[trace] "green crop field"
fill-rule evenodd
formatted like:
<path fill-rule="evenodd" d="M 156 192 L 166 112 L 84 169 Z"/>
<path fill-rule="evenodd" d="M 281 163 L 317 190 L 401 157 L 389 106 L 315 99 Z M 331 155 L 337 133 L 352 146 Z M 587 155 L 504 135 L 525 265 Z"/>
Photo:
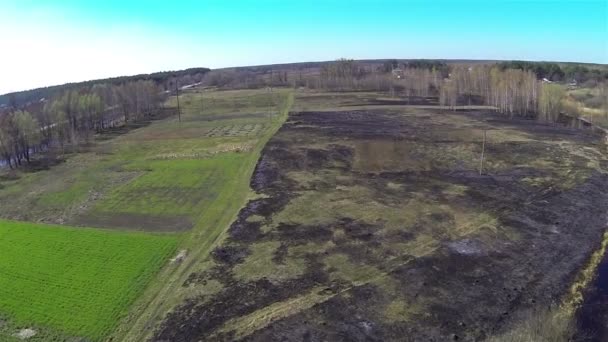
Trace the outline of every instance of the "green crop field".
<path fill-rule="evenodd" d="M 82 228 L 74 228 L 9 221 L 0 221 L 0 314 L 16 327 L 42 326 L 56 329 L 67 334 L 88 337 L 94 340 L 99 340 L 113 329 L 119 318 L 125 315 L 129 306 L 137 297 L 170 255 L 174 253 L 179 238 L 177 234 L 165 235 L 110 231 Z M 0 340 L 4 338 L 0 327 Z"/>

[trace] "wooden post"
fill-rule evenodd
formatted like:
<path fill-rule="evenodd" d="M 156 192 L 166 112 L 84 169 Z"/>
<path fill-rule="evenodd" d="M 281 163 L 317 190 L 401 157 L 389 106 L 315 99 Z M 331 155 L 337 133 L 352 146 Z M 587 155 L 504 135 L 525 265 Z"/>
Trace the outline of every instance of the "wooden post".
<path fill-rule="evenodd" d="M 272 86 L 271 86 L 268 88 L 269 92 L 268 109 L 269 117 L 269 121 L 272 122 L 272 107 L 273 103 L 272 92 Z"/>
<path fill-rule="evenodd" d="M 178 120 L 181 124 L 181 113 L 179 101 L 179 89 L 178 85 L 177 80 L 175 81 L 176 93 L 177 106 L 178 112 Z"/>
<path fill-rule="evenodd" d="M 479 175 L 482 175 L 483 169 L 484 156 L 485 150 L 486 135 L 486 131 L 484 128 L 483 135 L 482 149 L 481 156 L 479 172 Z"/>

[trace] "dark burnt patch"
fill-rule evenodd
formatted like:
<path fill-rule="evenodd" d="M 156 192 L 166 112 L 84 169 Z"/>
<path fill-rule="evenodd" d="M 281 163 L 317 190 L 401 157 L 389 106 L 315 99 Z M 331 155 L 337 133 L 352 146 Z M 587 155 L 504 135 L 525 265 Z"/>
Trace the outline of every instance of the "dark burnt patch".
<path fill-rule="evenodd" d="M 372 225 L 364 222 L 357 221 L 347 218 L 342 220 L 342 227 L 346 235 L 350 238 L 357 240 L 369 241 L 373 239 L 374 235 L 378 230 L 383 228 L 376 225 Z"/>
<path fill-rule="evenodd" d="M 314 286 L 317 277 L 313 276 L 277 283 L 264 279 L 252 282 L 239 282 L 235 281 L 222 291 L 206 302 L 202 302 L 196 299 L 190 299 L 180 306 L 178 310 L 169 313 L 152 340 L 157 341 L 186 342 L 200 339 L 207 336 L 233 317 L 239 317 L 276 302 L 284 300 L 296 294 L 306 292 Z M 220 339 L 230 337 L 230 335 L 220 335 Z"/>
<path fill-rule="evenodd" d="M 531 134 L 538 140 L 555 140 L 560 139 L 592 145 L 596 145 L 601 144 L 602 132 L 590 130 L 583 130 L 556 123 L 549 123 L 535 120 L 531 118 L 522 118 L 518 117 L 510 118 L 506 117 L 494 112 L 486 111 L 467 111 L 462 114 L 500 127 L 500 126 L 506 126 L 514 127 L 523 132 Z"/>
<path fill-rule="evenodd" d="M 229 285 L 235 282 L 235 281 L 229 264 L 223 263 L 219 264 L 214 266 L 209 269 L 202 272 L 194 272 L 189 275 L 187 279 L 182 286 L 184 287 L 200 285 L 206 285 L 210 279 L 217 280 L 225 286 L 231 286 Z"/>
<path fill-rule="evenodd" d="M 243 340 L 247 341 L 300 341 L 304 340 L 311 341 L 385 341 L 384 328 L 370 313 L 368 309 L 377 305 L 378 293 L 374 286 L 364 286 L 348 291 L 348 295 L 338 295 L 323 303 L 316 306 L 305 312 L 284 319 L 275 323 L 277 327 L 270 327 L 260 330 Z"/>
<path fill-rule="evenodd" d="M 235 241 L 246 242 L 251 242 L 256 240 L 260 237 L 261 233 L 260 227 L 262 223 L 258 222 L 249 222 L 239 219 L 232 224 L 229 230 L 230 235 Z"/>
<path fill-rule="evenodd" d="M 246 341 L 480 341 L 511 325 L 522 310 L 552 305 L 560 298 L 597 245 L 606 221 L 608 201 L 608 176 L 590 170 L 578 184 L 569 188 L 532 186 L 521 180 L 530 177 L 562 177 L 546 170 L 523 166 L 542 156 L 557 164 L 566 157 L 577 168 L 587 170 L 586 162 L 551 144 L 536 141 L 487 144 L 487 154 L 513 167 L 479 174 L 478 170 L 461 167 L 420 171 L 363 173 L 353 170 L 354 151 L 347 142 L 359 139 L 401 139 L 405 141 L 434 142 L 433 128 L 452 129 L 449 124 L 433 122 L 426 117 L 402 117 L 382 111 L 347 111 L 343 112 L 295 112 L 265 148 L 252 178 L 252 188 L 267 197 L 251 201 L 240 212 L 225 243 L 214 251 L 213 257 L 217 265 L 210 270 L 191 276 L 193 285 L 212 279 L 221 281 L 225 288 L 213 298 L 192 299 L 171 313 L 156 333 L 154 341 L 236 340 L 234 332 L 218 334 L 219 328 L 232 318 L 241 317 L 272 304 L 300 296 L 314 288 L 323 288 L 332 298 L 280 319 L 242 338 Z M 328 224 L 313 225 L 302 222 L 272 222 L 274 214 L 282 211 L 304 186 L 286 177 L 289 171 L 307 171 L 322 179 L 305 185 L 309 191 L 332 191 L 338 185 L 366 187 L 373 195 L 373 201 L 388 206 L 396 206 L 417 196 L 426 201 L 484 213 L 495 219 L 495 226 L 483 228 L 463 236 L 451 237 L 445 232 L 456 225 L 456 214 L 442 211 L 422 211 L 411 225 L 389 232 L 384 229 L 388 219 L 357 219 L 346 214 Z M 288 264 L 291 248 L 311 243 L 330 247 L 304 253 L 306 269 L 304 276 L 287 281 L 273 282 L 263 279 L 252 282 L 237 281 L 232 275 L 232 267 L 246 258 L 249 245 L 270 240 L 282 243 L 271 258 L 274 264 Z M 479 121 L 479 127 L 514 127 L 538 137 L 593 144 L 598 140 L 592 134 L 576 132 L 566 128 L 519 120 L 508 120 L 483 112 L 458 112 Z M 337 253 L 347 255 L 349 264 L 372 267 L 375 279 L 353 284 L 328 267 L 326 258 Z M 414 243 L 420 234 L 431 234 L 438 248 L 417 258 L 386 246 L 401 242 Z M 385 311 L 393 301 L 402 301 L 413 309 L 396 320 L 388 320 Z M 375 281 L 381 278 L 394 285 L 388 291 Z M 445 192 L 453 184 L 467 188 L 455 193 Z M 275 228 L 264 234 L 260 229 L 261 224 L 273 224 Z M 262 216 L 264 220 L 246 221 L 252 215 Z M 349 181 L 331 179 L 337 173 Z M 436 111 L 441 115 L 455 115 L 450 111 Z M 329 175 L 325 181 L 318 175 Z"/>
<path fill-rule="evenodd" d="M 396 137 L 401 136 L 408 132 L 414 133 L 413 130 L 408 130 L 399 119 L 391 115 L 374 112 L 362 111 L 350 111 L 346 112 L 301 112 L 292 114 L 292 119 L 302 121 L 317 127 L 313 129 L 309 127 L 293 127 L 294 129 L 315 130 L 321 130 L 327 136 L 334 137 L 353 138 Z"/>
<path fill-rule="evenodd" d="M 277 249 L 274 254 L 272 260 L 274 262 L 277 264 L 283 264 L 285 263 L 285 259 L 287 255 L 288 251 L 288 246 L 284 243 L 282 243 Z"/>
<path fill-rule="evenodd" d="M 254 171 L 253 176 L 251 182 L 251 188 L 258 192 L 267 187 L 279 179 L 279 170 L 273 165 L 269 162 L 267 157 L 262 156 L 258 162 Z"/>
<path fill-rule="evenodd" d="M 303 243 L 312 241 L 315 242 L 320 242 L 327 241 L 332 238 L 333 232 L 329 226 L 309 226 L 294 224 L 280 223 L 275 230 L 276 232 L 274 235 L 281 240 L 293 243 Z"/>
<path fill-rule="evenodd" d="M 212 254 L 215 261 L 220 263 L 225 264 L 232 266 L 241 262 L 250 254 L 248 247 L 241 245 L 225 245 L 215 248 Z"/>
<path fill-rule="evenodd" d="M 386 98 L 387 99 L 370 98 L 363 100 L 365 101 L 353 104 L 346 104 L 344 105 L 367 106 L 371 105 L 378 106 L 385 105 L 389 106 L 400 105 L 439 105 L 439 101 L 438 97 L 434 97 L 430 96 L 429 97 L 417 96 L 406 96 L 402 97 L 390 99 Z"/>

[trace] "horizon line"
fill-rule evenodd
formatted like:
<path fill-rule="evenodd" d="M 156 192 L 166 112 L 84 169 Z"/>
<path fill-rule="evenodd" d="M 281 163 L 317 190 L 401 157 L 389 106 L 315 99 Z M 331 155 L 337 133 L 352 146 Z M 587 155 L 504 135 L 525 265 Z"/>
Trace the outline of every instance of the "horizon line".
<path fill-rule="evenodd" d="M 13 94 L 37 90 L 46 88 L 66 86 L 67 85 L 107 80 L 115 78 L 128 77 L 132 77 L 142 75 L 150 75 L 155 73 L 172 72 L 176 72 L 189 69 L 204 68 L 209 69 L 209 72 L 212 71 L 243 68 L 247 68 L 271 66 L 280 66 L 310 63 L 328 63 L 333 62 L 341 58 L 362 62 L 384 61 L 391 60 L 403 61 L 412 60 L 447 61 L 448 62 L 493 62 L 516 61 L 535 62 L 540 63 L 544 62 L 548 63 L 577 64 L 591 65 L 608 67 L 608 63 L 594 62 L 560 61 L 556 61 L 540 59 L 489 59 L 445 58 L 394 58 L 396 57 L 369 59 L 360 59 L 343 57 L 339 57 L 331 60 L 314 60 L 295 62 L 284 62 L 265 64 L 239 65 L 214 68 L 203 66 L 193 66 L 180 69 L 150 71 L 152 72 L 132 74 L 113 75 L 102 78 L 89 79 L 72 81 L 44 86 L 7 92 L 0 95 L 2 97 Z"/>

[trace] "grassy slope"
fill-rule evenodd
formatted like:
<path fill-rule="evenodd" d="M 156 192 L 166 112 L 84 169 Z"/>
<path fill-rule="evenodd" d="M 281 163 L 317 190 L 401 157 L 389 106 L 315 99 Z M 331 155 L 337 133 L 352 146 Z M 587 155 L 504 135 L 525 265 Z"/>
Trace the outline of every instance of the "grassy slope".
<path fill-rule="evenodd" d="M 94 340 L 99 340 L 114 328 L 118 319 L 126 314 L 129 306 L 140 294 L 157 271 L 174 251 L 179 239 L 178 235 L 157 235 L 129 232 L 121 232 L 65 227 L 10 221 L 0 221 L 0 312 L 8 318 L 12 326 L 36 326 L 50 327 L 72 335 L 89 337 Z M 0 328 L 0 339 L 5 340 L 11 332 Z M 51 335 L 38 337 L 49 341 Z"/>
<path fill-rule="evenodd" d="M 150 336 L 153 331 L 152 327 L 162 319 L 166 313 L 190 294 L 182 285 L 192 271 L 203 268 L 207 261 L 210 250 L 221 240 L 224 233 L 237 214 L 239 210 L 252 195 L 249 188 L 249 181 L 262 149 L 266 143 L 284 122 L 293 103 L 293 94 L 288 91 L 273 95 L 278 114 L 271 123 L 269 129 L 256 141 L 252 150 L 244 154 L 235 172 L 233 177 L 229 177 L 223 185 L 223 190 L 211 204 L 201 214 L 197 219 L 197 223 L 181 247 L 188 250 L 188 258 L 177 267 L 169 266 L 164 268 L 153 284 L 140 299 L 134 307 L 130 316 L 125 319 L 122 324 L 112 336 L 113 340 L 128 341 L 140 341 Z M 224 115 L 247 110 L 237 105 L 229 110 L 222 106 L 214 114 Z M 252 93 L 255 98 L 247 105 L 257 107 L 268 103 L 257 94 Z M 196 95 L 192 95 L 191 101 L 186 100 L 187 105 L 197 100 Z M 215 98 L 215 103 L 222 103 L 225 98 Z M 243 95 L 252 96 L 246 91 Z M 206 103 L 213 102 L 213 100 L 206 100 Z M 236 99 L 235 103 L 243 102 Z M 235 96 L 227 92 L 229 96 Z"/>

